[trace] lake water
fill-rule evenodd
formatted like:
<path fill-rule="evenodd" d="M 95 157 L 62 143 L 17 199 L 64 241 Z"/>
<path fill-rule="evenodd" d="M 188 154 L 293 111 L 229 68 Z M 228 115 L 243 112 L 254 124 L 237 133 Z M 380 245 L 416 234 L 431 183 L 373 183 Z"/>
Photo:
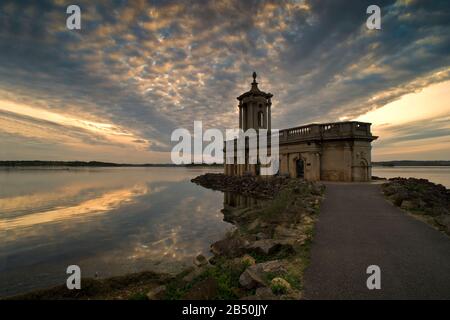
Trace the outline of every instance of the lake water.
<path fill-rule="evenodd" d="M 372 167 L 372 175 L 380 177 L 390 178 L 399 177 L 404 177 L 406 178 L 411 177 L 427 179 L 432 182 L 444 185 L 446 188 L 450 188 L 450 167 L 421 167 L 415 166 L 417 167 Z"/>
<path fill-rule="evenodd" d="M 222 172 L 220 169 L 154 168 L 33 168 L 11 169 L 0 169 L 0 297 L 24 292 L 34 289 L 65 283 L 67 266 L 74 264 L 81 266 L 82 276 L 91 277 L 97 274 L 103 277 L 147 270 L 176 272 L 192 264 L 192 258 L 199 253 L 209 255 L 209 245 L 222 238 L 233 226 L 223 221 L 221 210 L 224 204 L 234 206 L 248 205 L 248 199 L 206 189 L 190 182 L 191 178 L 210 171 Z M 423 178 L 450 187 L 450 167 L 373 167 L 373 175 L 389 178 L 398 176 Z"/>
<path fill-rule="evenodd" d="M 81 267 L 82 276 L 91 277 L 97 274 L 103 277 L 147 270 L 176 272 L 192 264 L 192 258 L 200 253 L 209 255 L 209 244 L 221 239 L 233 226 L 223 221 L 222 212 L 224 197 L 221 192 L 212 191 L 191 183 L 190 179 L 213 169 L 160 168 L 24 168 L 8 170 L 0 168 L 0 297 L 25 292 L 33 289 L 65 283 L 67 266 L 75 264 Z"/>

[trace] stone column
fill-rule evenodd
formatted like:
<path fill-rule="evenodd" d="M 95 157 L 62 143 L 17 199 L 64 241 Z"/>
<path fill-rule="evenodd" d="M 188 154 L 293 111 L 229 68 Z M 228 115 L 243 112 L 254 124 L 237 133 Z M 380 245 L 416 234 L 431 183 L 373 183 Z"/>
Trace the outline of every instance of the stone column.
<path fill-rule="evenodd" d="M 250 128 L 254 128 L 253 117 L 253 113 L 254 109 L 253 107 L 253 103 L 249 103 L 247 107 L 248 108 L 247 113 L 249 116 L 249 121 L 247 129 Z"/>
<path fill-rule="evenodd" d="M 242 107 L 243 106 L 239 105 L 239 128 L 243 128 L 242 125 Z"/>
<path fill-rule="evenodd" d="M 269 102 L 268 105 L 268 117 L 267 122 L 268 120 L 267 124 L 268 122 L 268 129 L 270 132 L 271 128 L 271 102 Z"/>

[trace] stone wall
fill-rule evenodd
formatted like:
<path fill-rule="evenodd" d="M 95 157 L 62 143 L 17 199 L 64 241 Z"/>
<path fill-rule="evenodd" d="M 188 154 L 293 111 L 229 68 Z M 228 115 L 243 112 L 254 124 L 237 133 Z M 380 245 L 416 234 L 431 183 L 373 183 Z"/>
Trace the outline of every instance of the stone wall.
<path fill-rule="evenodd" d="M 338 141 L 334 142 L 326 142 L 323 144 L 321 158 L 321 179 L 328 181 L 352 181 L 352 149 L 350 143 L 346 141 Z"/>
<path fill-rule="evenodd" d="M 284 130 L 280 132 L 280 166 L 279 175 L 288 176 L 294 178 L 301 176 L 306 180 L 313 181 L 323 180 L 328 181 L 371 181 L 371 141 L 378 138 L 370 134 L 370 123 L 345 122 L 343 123 L 317 124 Z M 258 175 L 256 165 L 246 165 L 225 165 L 225 175 Z M 303 164 L 303 175 L 298 172 L 301 167 L 301 160 Z"/>

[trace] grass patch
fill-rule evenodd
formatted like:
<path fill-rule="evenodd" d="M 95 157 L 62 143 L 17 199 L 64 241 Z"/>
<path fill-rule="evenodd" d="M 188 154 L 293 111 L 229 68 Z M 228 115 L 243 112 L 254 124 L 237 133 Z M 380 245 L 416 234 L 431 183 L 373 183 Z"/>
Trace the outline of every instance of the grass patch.
<path fill-rule="evenodd" d="M 189 291 L 193 287 L 200 282 L 208 278 L 212 278 L 216 280 L 218 285 L 218 292 L 215 299 L 222 300 L 227 300 L 239 298 L 236 292 L 239 287 L 239 277 L 250 264 L 245 263 L 233 264 L 229 261 L 223 258 L 219 258 L 215 265 L 208 268 L 203 273 L 196 277 L 190 282 L 186 284 L 182 281 L 182 277 L 178 277 L 167 285 L 166 299 L 173 300 L 182 299 Z"/>
<path fill-rule="evenodd" d="M 292 191 L 288 189 L 283 189 L 285 190 L 280 191 L 276 197 L 271 201 L 269 203 L 268 202 L 266 207 L 260 210 L 259 212 L 263 218 L 273 218 L 280 214 L 284 212 L 287 207 L 292 201 L 293 200 Z"/>

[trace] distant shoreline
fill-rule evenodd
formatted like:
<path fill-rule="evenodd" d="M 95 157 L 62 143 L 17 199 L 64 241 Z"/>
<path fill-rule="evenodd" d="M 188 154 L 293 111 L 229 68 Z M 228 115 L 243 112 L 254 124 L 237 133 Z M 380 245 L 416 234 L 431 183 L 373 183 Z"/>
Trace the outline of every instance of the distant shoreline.
<path fill-rule="evenodd" d="M 52 161 L 30 160 L 14 160 L 10 161 L 0 161 L 0 167 L 59 167 L 63 166 L 68 167 L 189 167 L 223 167 L 223 164 L 192 164 L 178 165 L 170 163 L 156 163 L 138 164 L 118 163 L 95 161 Z M 378 167 L 384 167 L 427 166 L 450 166 L 450 160 L 417 161 L 415 160 L 397 160 L 395 161 L 388 161 L 372 162 L 372 165 Z"/>
<path fill-rule="evenodd" d="M 372 165 L 378 167 L 403 167 L 412 166 L 410 167 L 419 166 L 450 166 L 450 161 L 446 160 L 433 160 L 429 161 L 409 160 L 397 160 L 395 161 L 390 161 L 372 162 Z"/>
<path fill-rule="evenodd" d="M 24 161 L 0 161 L 0 167 L 62 167 L 60 166 L 69 167 L 185 167 L 189 168 L 192 167 L 223 167 L 223 164 L 192 164 L 178 165 L 170 163 L 152 164 L 153 163 L 143 164 L 112 163 L 108 162 L 92 161 L 87 162 L 83 161 L 54 161 L 26 160 Z"/>

